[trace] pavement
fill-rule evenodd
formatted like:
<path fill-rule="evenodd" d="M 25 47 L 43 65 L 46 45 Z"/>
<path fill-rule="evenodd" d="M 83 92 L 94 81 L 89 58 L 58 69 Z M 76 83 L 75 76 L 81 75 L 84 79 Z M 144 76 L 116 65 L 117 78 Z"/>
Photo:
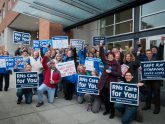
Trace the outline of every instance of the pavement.
<path fill-rule="evenodd" d="M 87 106 L 87 103 L 82 104 L 78 104 L 75 96 L 73 100 L 69 101 L 64 100 L 64 99 L 61 94 L 60 97 L 56 99 L 54 103 L 50 105 L 47 101 L 47 98 L 45 98 L 45 104 L 42 106 L 38 108 L 35 107 L 37 103 L 37 97 L 35 94 L 33 97 L 33 103 L 29 105 L 24 103 L 24 99 L 23 102 L 19 105 L 17 105 L 16 102 L 17 101 L 15 85 L 14 76 L 11 76 L 10 85 L 9 91 L 5 92 L 5 91 L 0 92 L 0 124 L 121 124 L 121 115 L 117 112 L 116 115 L 114 119 L 109 119 L 109 116 L 103 116 L 102 114 L 104 110 L 103 106 L 99 113 L 96 113 L 96 114 L 86 110 Z M 165 107 L 161 107 L 161 111 L 158 115 L 154 115 L 152 112 L 153 110 L 153 106 L 152 109 L 147 111 L 143 111 L 144 121 L 143 123 L 140 123 L 134 120 L 131 124 L 164 124 L 165 122 L 163 122 L 165 119 Z"/>

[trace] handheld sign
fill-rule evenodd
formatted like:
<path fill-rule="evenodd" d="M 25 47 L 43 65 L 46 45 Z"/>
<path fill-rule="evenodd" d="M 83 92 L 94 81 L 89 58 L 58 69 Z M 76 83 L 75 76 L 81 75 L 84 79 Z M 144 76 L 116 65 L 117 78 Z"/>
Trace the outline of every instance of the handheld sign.
<path fill-rule="evenodd" d="M 33 49 L 36 50 L 40 50 L 40 40 L 33 40 Z"/>
<path fill-rule="evenodd" d="M 22 43 L 25 45 L 30 45 L 31 36 L 30 33 L 27 33 L 14 31 L 13 34 L 13 43 L 17 44 Z"/>
<path fill-rule="evenodd" d="M 52 37 L 52 42 L 54 50 L 55 49 L 68 48 L 68 36 L 58 36 L 56 37 Z"/>
<path fill-rule="evenodd" d="M 76 74 L 76 71 L 74 61 L 67 61 L 69 62 L 65 62 L 56 64 L 56 68 L 60 71 L 61 75 L 61 77 L 64 77 Z"/>
<path fill-rule="evenodd" d="M 6 57 L 2 56 L 0 56 L 0 68 L 6 68 Z"/>
<path fill-rule="evenodd" d="M 39 83 L 38 85 L 38 77 L 37 72 L 17 72 L 16 75 L 16 88 L 31 88 L 38 87 Z"/>
<path fill-rule="evenodd" d="M 90 94 L 99 95 L 99 91 L 97 87 L 96 86 L 98 82 L 99 78 L 97 77 L 91 76 L 79 75 L 78 78 L 77 88 L 77 92 Z"/>
<path fill-rule="evenodd" d="M 144 80 L 164 80 L 165 78 L 165 61 L 148 61 L 144 62 L 141 62 L 141 71 L 142 71 L 141 75 L 141 79 Z"/>
<path fill-rule="evenodd" d="M 83 50 L 84 48 L 85 40 L 77 39 L 71 39 L 70 42 L 71 45 L 74 46 L 75 46 L 76 50 L 81 50 L 79 49 Z"/>
<path fill-rule="evenodd" d="M 94 36 L 93 39 L 93 46 L 101 45 L 100 44 L 100 42 L 104 44 L 102 45 L 105 45 L 106 39 L 105 37 L 101 36 Z"/>
<path fill-rule="evenodd" d="M 123 78 L 125 74 L 128 70 L 129 68 L 130 67 L 124 64 L 122 64 L 121 67 L 122 76 Z"/>
<path fill-rule="evenodd" d="M 112 102 L 126 104 L 138 106 L 139 104 L 139 89 L 136 84 L 123 83 L 117 82 L 111 82 L 110 85 L 110 101 Z"/>

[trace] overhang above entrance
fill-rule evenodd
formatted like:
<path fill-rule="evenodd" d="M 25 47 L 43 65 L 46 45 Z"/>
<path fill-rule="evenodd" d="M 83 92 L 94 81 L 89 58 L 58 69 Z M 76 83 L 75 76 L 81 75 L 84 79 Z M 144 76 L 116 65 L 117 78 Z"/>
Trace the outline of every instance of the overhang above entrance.
<path fill-rule="evenodd" d="M 133 3 L 141 1 L 149 1 L 147 0 L 17 0 L 17 2 L 14 7 L 13 10 L 20 13 L 32 16 L 39 18 L 43 18 L 53 22 L 57 22 L 63 24 L 65 28 L 66 27 L 69 26 L 74 25 L 83 21 L 86 20 L 90 19 L 94 17 L 102 14 L 114 9 Z"/>

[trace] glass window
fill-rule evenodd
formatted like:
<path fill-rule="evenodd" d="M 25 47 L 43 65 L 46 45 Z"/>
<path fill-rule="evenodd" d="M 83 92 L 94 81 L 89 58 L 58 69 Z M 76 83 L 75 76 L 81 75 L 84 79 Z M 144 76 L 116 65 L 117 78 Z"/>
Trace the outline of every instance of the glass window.
<path fill-rule="evenodd" d="M 131 19 L 132 19 L 132 9 L 131 9 L 124 11 L 116 14 L 116 23 L 117 23 Z"/>
<path fill-rule="evenodd" d="M 102 28 L 100 32 L 101 36 L 112 36 L 113 34 L 113 26 L 107 26 L 109 27 Z"/>
<path fill-rule="evenodd" d="M 0 10 L 0 24 L 2 21 L 2 12 Z"/>
<path fill-rule="evenodd" d="M 125 33 L 132 32 L 132 21 L 127 21 L 129 22 L 119 23 L 121 24 L 116 24 L 116 28 L 115 33 L 116 35 L 119 34 Z"/>
<path fill-rule="evenodd" d="M 141 10 L 141 14 L 142 16 L 157 12 L 165 9 L 165 0 L 157 0 L 153 1 L 149 3 L 142 5 Z"/>
<path fill-rule="evenodd" d="M 100 20 L 100 24 L 101 28 L 102 28 L 106 26 L 114 24 L 114 16 L 112 15 L 113 16 L 109 16 Z"/>
<path fill-rule="evenodd" d="M 118 49 L 122 48 L 124 53 L 126 53 L 128 51 L 128 47 L 129 49 L 132 45 L 132 40 L 127 40 L 129 41 L 124 41 L 114 42 L 114 47 L 118 48 Z"/>
<path fill-rule="evenodd" d="M 163 12 L 158 14 L 157 14 L 145 17 L 142 18 L 141 23 L 141 29 L 146 29 L 153 28 L 161 26 L 165 26 L 165 12 Z"/>

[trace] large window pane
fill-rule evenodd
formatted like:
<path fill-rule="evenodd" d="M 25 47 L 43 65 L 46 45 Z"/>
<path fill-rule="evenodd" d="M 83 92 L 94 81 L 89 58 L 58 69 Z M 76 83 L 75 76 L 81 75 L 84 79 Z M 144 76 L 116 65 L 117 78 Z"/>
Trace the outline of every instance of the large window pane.
<path fill-rule="evenodd" d="M 105 26 L 114 24 L 114 16 L 112 15 L 113 16 L 109 16 L 100 20 L 100 24 L 101 28 L 105 27 Z"/>
<path fill-rule="evenodd" d="M 116 14 L 116 23 L 121 22 L 127 20 L 132 19 L 132 9 L 131 9 L 124 11 Z"/>
<path fill-rule="evenodd" d="M 116 35 L 119 34 L 125 33 L 132 32 L 132 21 L 128 21 L 128 22 L 121 23 L 116 25 L 115 35 L 116 33 Z"/>
<path fill-rule="evenodd" d="M 131 47 L 132 45 L 132 40 L 128 40 L 128 41 L 114 42 L 114 47 L 118 48 L 118 49 L 122 48 L 124 50 L 124 54 L 127 50 L 127 49 Z"/>
<path fill-rule="evenodd" d="M 165 26 L 165 12 L 161 13 L 155 15 L 149 16 L 142 18 L 141 25 L 141 29 L 146 29 L 153 28 L 161 26 Z"/>
<path fill-rule="evenodd" d="M 113 34 L 113 26 L 108 26 L 110 27 L 103 28 L 101 29 L 100 34 L 102 36 L 112 36 Z"/>
<path fill-rule="evenodd" d="M 163 10 L 165 10 L 165 0 L 157 0 L 153 1 L 149 3 L 142 5 L 142 12 L 141 10 L 142 16 L 157 12 Z"/>

